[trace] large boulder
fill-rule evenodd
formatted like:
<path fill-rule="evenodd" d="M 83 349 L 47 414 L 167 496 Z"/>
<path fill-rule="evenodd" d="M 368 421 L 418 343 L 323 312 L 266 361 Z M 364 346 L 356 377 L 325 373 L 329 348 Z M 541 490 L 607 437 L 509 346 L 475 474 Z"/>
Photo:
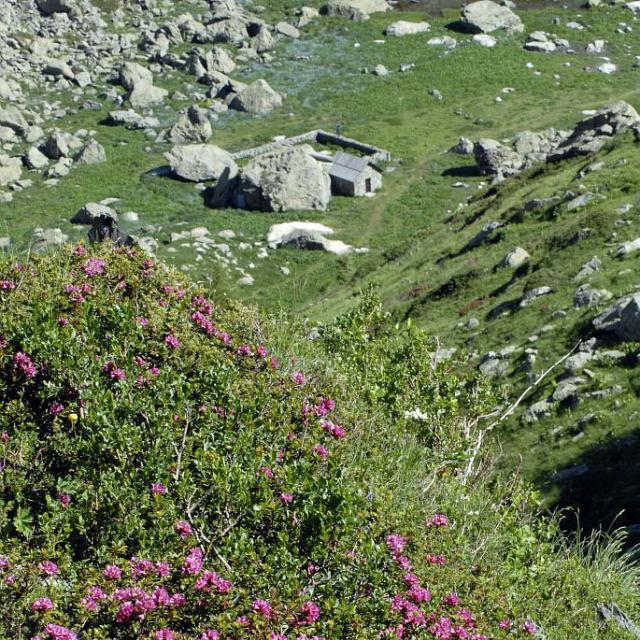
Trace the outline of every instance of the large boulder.
<path fill-rule="evenodd" d="M 318 223 L 302 221 L 294 221 L 271 226 L 268 233 L 267 242 L 272 249 L 287 247 L 310 250 L 321 250 L 340 255 L 346 255 L 352 251 L 353 247 L 341 241 L 328 239 L 326 236 L 334 234 L 333 229 Z"/>
<path fill-rule="evenodd" d="M 119 81 L 122 86 L 128 90 L 132 90 L 138 84 L 153 84 L 153 74 L 149 69 L 135 62 L 125 62 L 121 67 L 119 71 Z"/>
<path fill-rule="evenodd" d="M 164 88 L 158 87 L 150 83 L 140 82 L 134 86 L 132 90 L 126 95 L 129 102 L 134 109 L 144 109 L 163 102 L 168 95 L 168 91 Z"/>
<path fill-rule="evenodd" d="M 17 107 L 12 106 L 8 106 L 4 108 L 0 108 L 0 126 L 8 127 L 14 131 L 20 136 L 25 136 L 29 130 L 29 125 L 23 114 Z"/>
<path fill-rule="evenodd" d="M 482 175 L 491 175 L 508 176 L 513 175 L 518 172 L 524 167 L 525 161 L 518 153 L 511 148 L 493 139 L 480 139 L 474 144 L 473 153 L 478 169 Z"/>
<path fill-rule="evenodd" d="M 258 79 L 249 85 L 238 94 L 231 102 L 229 106 L 234 109 L 257 115 L 263 115 L 282 105 L 282 97 L 270 87 L 268 83 L 262 79 Z"/>
<path fill-rule="evenodd" d="M 592 323 L 596 330 L 610 332 L 614 334 L 619 340 L 627 342 L 635 342 L 640 341 L 640 293 L 621 298 L 594 319 Z"/>
<path fill-rule="evenodd" d="M 328 0 L 320 9 L 320 14 L 329 16 L 342 17 L 358 21 L 366 20 L 372 13 L 389 11 L 391 7 L 387 4 L 386 0 Z"/>
<path fill-rule="evenodd" d="M 206 110 L 194 105 L 188 108 L 186 113 L 181 115 L 174 126 L 170 130 L 169 137 L 172 142 L 177 144 L 192 143 L 205 143 L 211 136 L 213 131 Z"/>
<path fill-rule="evenodd" d="M 76 13 L 78 10 L 75 0 L 36 0 L 36 4 L 38 8 L 43 14 L 48 15 L 56 13 Z"/>
<path fill-rule="evenodd" d="M 430 28 L 429 22 L 411 22 L 400 20 L 393 23 L 386 27 L 385 31 L 385 35 L 399 37 L 401 36 L 418 34 L 428 32 Z"/>
<path fill-rule="evenodd" d="M 88 203 L 80 208 L 76 214 L 71 218 L 70 222 L 76 224 L 92 225 L 95 219 L 96 220 L 100 218 L 110 218 L 117 222 L 118 217 L 116 211 L 107 206 L 97 203 Z"/>
<path fill-rule="evenodd" d="M 638 126 L 640 117 L 636 110 L 625 101 L 619 101 L 611 105 L 606 105 L 594 115 L 585 118 L 579 122 L 569 136 L 559 144 L 553 153 L 549 156 L 548 160 L 553 162 L 574 157 L 595 154 L 612 137 L 625 130 Z"/>
<path fill-rule="evenodd" d="M 95 164 L 105 162 L 107 159 L 106 153 L 104 147 L 95 140 L 93 139 L 87 142 L 77 153 L 74 157 L 74 161 L 80 164 Z"/>
<path fill-rule="evenodd" d="M 331 197 L 331 186 L 330 177 L 321 164 L 312 158 L 313 149 L 308 144 L 295 147 L 283 148 L 253 158 L 242 171 L 233 198 L 234 206 L 243 209 L 278 212 L 292 210 L 325 210 Z"/>
<path fill-rule="evenodd" d="M 174 175 L 184 180 L 196 182 L 217 181 L 221 176 L 231 174 L 236 175 L 238 170 L 235 162 L 227 151 L 214 145 L 199 144 L 191 145 L 177 145 L 169 152 L 165 154 Z"/>
<path fill-rule="evenodd" d="M 505 31 L 510 34 L 523 32 L 524 26 L 519 16 L 506 6 L 500 5 L 490 0 L 478 0 L 480 1 L 470 3 L 462 9 L 462 16 L 458 26 L 463 30 L 472 33 L 490 33 L 499 30 Z"/>

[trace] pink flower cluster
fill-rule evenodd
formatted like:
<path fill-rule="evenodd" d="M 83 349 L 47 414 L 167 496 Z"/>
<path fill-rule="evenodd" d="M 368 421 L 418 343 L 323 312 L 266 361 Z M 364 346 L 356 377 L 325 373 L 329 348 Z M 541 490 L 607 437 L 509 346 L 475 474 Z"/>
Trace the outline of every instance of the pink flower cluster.
<path fill-rule="evenodd" d="M 202 550 L 198 547 L 194 547 L 189 552 L 183 563 L 182 571 L 187 574 L 196 575 L 201 571 L 203 563 L 203 555 Z"/>
<path fill-rule="evenodd" d="M 42 597 L 37 599 L 32 602 L 31 608 L 33 612 L 44 612 L 52 610 L 54 606 L 52 602 L 49 598 Z"/>
<path fill-rule="evenodd" d="M 45 560 L 40 563 L 39 566 L 40 571 L 45 575 L 50 576 L 59 575 L 59 569 L 57 564 L 49 560 Z"/>
<path fill-rule="evenodd" d="M 48 623 L 44 628 L 43 633 L 51 639 L 49 640 L 77 640 L 76 634 L 67 628 L 53 623 Z"/>
<path fill-rule="evenodd" d="M 87 283 L 85 283 L 79 286 L 71 284 L 64 285 L 64 293 L 68 295 L 69 302 L 77 306 L 81 304 L 86 300 L 85 296 L 89 294 L 92 290 L 91 285 Z"/>
<path fill-rule="evenodd" d="M 106 263 L 104 259 L 93 257 L 89 257 L 85 262 L 82 268 L 85 275 L 90 278 L 95 276 L 102 275 L 105 269 Z"/>
<path fill-rule="evenodd" d="M 10 291 L 15 289 L 16 288 L 16 284 L 12 280 L 6 279 L 2 279 L 4 280 L 0 280 L 0 290 Z"/>
<path fill-rule="evenodd" d="M 181 607 L 186 604 L 186 599 L 184 595 L 179 593 L 171 594 L 164 587 L 156 586 L 152 594 L 139 587 L 134 587 L 118 589 L 113 593 L 113 600 L 121 602 L 115 616 L 117 622 L 121 624 L 136 619 L 142 620 L 146 616 L 148 612 L 161 608 L 173 609 Z"/>
<path fill-rule="evenodd" d="M 186 540 L 192 533 L 192 526 L 186 521 L 182 520 L 175 524 L 175 530 L 181 538 L 181 539 Z"/>
<path fill-rule="evenodd" d="M 204 570 L 197 580 L 196 580 L 194 587 L 195 589 L 206 593 L 210 593 L 215 590 L 218 594 L 225 594 L 229 592 L 232 586 L 231 581 L 221 578 L 216 572 Z"/>
<path fill-rule="evenodd" d="M 346 436 L 346 431 L 342 426 L 327 420 L 321 420 L 320 425 L 328 434 L 337 439 L 340 439 Z"/>
<path fill-rule="evenodd" d="M 195 325 L 204 331 L 204 332 L 217 338 L 224 344 L 230 344 L 231 338 L 229 334 L 220 330 L 200 311 L 192 312 L 191 318 Z"/>
<path fill-rule="evenodd" d="M 172 335 L 167 335 L 164 340 L 165 345 L 172 349 L 177 349 L 181 346 L 181 342 L 176 336 Z"/>
<path fill-rule="evenodd" d="M 425 526 L 432 528 L 442 527 L 444 528 L 449 526 L 450 522 L 448 517 L 445 514 L 437 513 L 428 518 L 425 522 Z"/>
<path fill-rule="evenodd" d="M 38 370 L 36 366 L 28 355 L 20 351 L 18 351 L 13 357 L 13 362 L 14 370 L 19 370 L 26 378 L 31 379 L 37 375 Z"/>
<path fill-rule="evenodd" d="M 109 379 L 115 381 L 121 381 L 126 378 L 126 374 L 124 370 L 117 367 L 113 361 L 107 361 L 102 367 L 102 371 L 106 374 Z"/>

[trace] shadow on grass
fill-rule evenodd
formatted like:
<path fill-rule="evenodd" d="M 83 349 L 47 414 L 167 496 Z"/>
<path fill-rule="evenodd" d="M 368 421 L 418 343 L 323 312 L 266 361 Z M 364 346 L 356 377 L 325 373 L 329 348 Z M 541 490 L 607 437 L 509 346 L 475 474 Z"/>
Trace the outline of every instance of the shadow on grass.
<path fill-rule="evenodd" d="M 568 468 L 558 473 L 550 480 L 539 482 L 547 490 L 555 483 L 560 487 L 559 496 L 553 507 L 566 510 L 563 522 L 564 530 L 575 533 L 579 527 L 585 534 L 600 529 L 607 531 L 625 527 L 629 534 L 628 544 L 640 544 L 640 428 L 630 435 L 613 439 L 588 451 L 572 461 Z M 581 432 L 576 426 L 577 435 Z M 583 429 L 590 429 L 587 424 Z"/>
<path fill-rule="evenodd" d="M 481 175 L 476 165 L 466 165 L 464 166 L 456 167 L 452 167 L 445 170 L 441 173 L 441 177 L 473 178 L 478 177 L 482 176 Z"/>

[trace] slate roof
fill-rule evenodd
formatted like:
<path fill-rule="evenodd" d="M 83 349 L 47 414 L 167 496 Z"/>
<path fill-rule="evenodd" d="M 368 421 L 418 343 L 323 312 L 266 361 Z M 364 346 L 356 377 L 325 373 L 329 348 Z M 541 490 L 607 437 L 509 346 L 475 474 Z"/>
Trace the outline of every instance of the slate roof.
<path fill-rule="evenodd" d="M 370 161 L 366 158 L 356 156 L 343 152 L 337 152 L 333 162 L 329 170 L 329 174 L 334 177 L 351 182 L 355 182 L 366 169 Z"/>

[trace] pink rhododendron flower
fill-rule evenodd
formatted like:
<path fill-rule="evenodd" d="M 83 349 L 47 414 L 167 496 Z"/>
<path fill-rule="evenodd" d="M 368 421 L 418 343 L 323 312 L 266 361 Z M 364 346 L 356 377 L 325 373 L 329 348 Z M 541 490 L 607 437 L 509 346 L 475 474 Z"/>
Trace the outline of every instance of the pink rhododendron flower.
<path fill-rule="evenodd" d="M 10 563 L 9 559 L 3 556 L 0 556 L 0 571 L 4 571 L 10 567 Z"/>
<path fill-rule="evenodd" d="M 450 523 L 448 518 L 445 514 L 437 513 L 425 520 L 425 525 L 428 527 L 448 527 Z"/>
<path fill-rule="evenodd" d="M 50 640 L 77 640 L 76 634 L 67 628 L 53 623 L 50 623 L 45 626 L 43 631 L 45 635 L 49 636 Z"/>
<path fill-rule="evenodd" d="M 345 429 L 341 425 L 335 424 L 329 421 L 325 420 L 321 420 L 320 424 L 323 429 L 332 436 L 338 439 L 345 437 L 346 433 Z"/>
<path fill-rule="evenodd" d="M 220 635 L 217 631 L 210 629 L 208 629 L 204 631 L 200 637 L 200 640 L 219 640 L 220 636 Z"/>
<path fill-rule="evenodd" d="M 152 483 L 150 486 L 150 490 L 153 495 L 159 495 L 166 494 L 167 490 L 165 486 L 161 483 Z"/>
<path fill-rule="evenodd" d="M 135 316 L 134 321 L 138 326 L 145 327 L 148 325 L 148 320 L 146 317 L 140 316 Z"/>
<path fill-rule="evenodd" d="M 221 594 L 225 594 L 230 591 L 232 584 L 231 582 L 220 577 L 217 573 L 210 571 L 204 571 L 198 578 L 195 583 L 194 588 L 197 590 L 209 593 L 214 589 Z"/>
<path fill-rule="evenodd" d="M 168 628 L 162 628 L 164 629 L 157 630 L 154 635 L 155 640 L 174 640 L 173 632 Z"/>
<path fill-rule="evenodd" d="M 82 268 L 83 271 L 87 277 L 92 277 L 103 274 L 106 264 L 105 260 L 99 258 L 91 257 L 86 260 L 86 261 Z"/>
<path fill-rule="evenodd" d="M 327 458 L 329 454 L 328 450 L 324 446 L 320 444 L 317 444 L 312 447 L 312 453 L 317 456 L 323 460 Z"/>
<path fill-rule="evenodd" d="M 500 629 L 505 630 L 510 628 L 512 624 L 513 623 L 509 620 L 507 619 L 503 619 L 499 621 L 498 626 Z"/>
<path fill-rule="evenodd" d="M 181 346 L 181 342 L 180 341 L 177 337 L 172 335 L 167 335 L 169 336 L 166 336 L 164 341 L 166 345 L 172 349 L 176 349 L 180 347 Z"/>
<path fill-rule="evenodd" d="M 317 604 L 312 601 L 304 601 L 301 607 L 300 614 L 298 621 L 298 624 L 303 625 L 312 625 L 319 619 L 320 615 L 320 608 Z"/>
<path fill-rule="evenodd" d="M 75 256 L 81 257 L 85 255 L 86 251 L 85 247 L 81 245 L 77 245 L 74 249 L 73 252 Z"/>
<path fill-rule="evenodd" d="M 267 620 L 271 618 L 272 613 L 270 605 L 266 600 L 258 599 L 252 603 L 252 609 L 255 614 L 267 619 Z"/>
<path fill-rule="evenodd" d="M 68 325 L 69 323 L 69 321 L 65 316 L 61 315 L 57 318 L 57 323 L 59 326 L 64 327 Z"/>
<path fill-rule="evenodd" d="M 59 569 L 56 563 L 49 560 L 45 560 L 40 563 L 39 566 L 40 571 L 45 575 L 51 576 L 59 574 Z"/>
<path fill-rule="evenodd" d="M 271 632 L 269 636 L 269 640 L 287 640 L 287 639 L 286 635 L 278 633 L 274 631 L 275 632 Z"/>
<path fill-rule="evenodd" d="M 301 386 L 305 384 L 305 377 L 303 373 L 299 371 L 297 371 L 293 373 L 292 378 L 293 383 L 297 386 Z"/>
<path fill-rule="evenodd" d="M 189 537 L 192 533 L 192 526 L 186 521 L 183 520 L 176 523 L 175 528 L 176 533 L 184 540 Z"/>
<path fill-rule="evenodd" d="M 171 571 L 169 563 L 165 562 L 155 562 L 155 573 L 160 577 L 167 577 L 170 575 Z"/>
<path fill-rule="evenodd" d="M 103 576 L 107 579 L 112 580 L 119 580 L 122 576 L 122 571 L 118 566 L 114 565 L 108 565 L 103 572 Z"/>
<path fill-rule="evenodd" d="M 445 565 L 445 557 L 442 555 L 437 555 L 429 554 L 426 556 L 426 560 L 429 564 L 433 565 L 437 565 L 441 566 Z"/>
<path fill-rule="evenodd" d="M 387 547 L 393 554 L 397 554 L 401 553 L 404 549 L 407 543 L 407 539 L 399 534 L 389 534 L 385 539 Z"/>
<path fill-rule="evenodd" d="M 54 606 L 52 602 L 49 598 L 42 597 L 34 600 L 31 606 L 31 610 L 34 612 L 44 612 L 52 610 Z"/>
<path fill-rule="evenodd" d="M 23 373 L 26 378 L 30 379 L 36 376 L 38 370 L 36 366 L 28 355 L 24 353 L 19 351 L 13 357 L 13 364 L 15 370 L 19 370 Z"/>
<path fill-rule="evenodd" d="M 266 357 L 267 353 L 267 348 L 263 345 L 258 345 L 256 348 L 256 354 L 257 356 L 262 358 Z"/>
<path fill-rule="evenodd" d="M 51 405 L 49 409 L 49 413 L 54 416 L 58 415 L 64 411 L 64 405 L 60 403 L 56 402 Z"/>
<path fill-rule="evenodd" d="M 444 597 L 443 602 L 445 605 L 450 606 L 458 606 L 460 603 L 460 599 L 458 595 L 454 593 L 451 593 Z"/>
<path fill-rule="evenodd" d="M 285 504 L 289 504 L 292 503 L 294 498 L 292 494 L 288 493 L 281 493 L 280 497 L 281 501 Z"/>
<path fill-rule="evenodd" d="M 522 630 L 526 633 L 533 635 L 535 635 L 538 631 L 536 624 L 529 620 L 526 620 L 522 626 Z"/>
<path fill-rule="evenodd" d="M 57 496 L 58 501 L 61 505 L 66 507 L 70 504 L 71 500 L 71 499 L 70 495 L 66 493 L 60 492 Z"/>
<path fill-rule="evenodd" d="M 183 563 L 182 572 L 189 574 L 194 575 L 200 572 L 203 562 L 203 553 L 199 547 L 193 547 L 189 552 Z"/>
<path fill-rule="evenodd" d="M 262 466 L 255 475 L 258 477 L 261 475 L 270 480 L 273 479 L 274 475 L 272 470 L 268 467 L 266 466 Z"/>
<path fill-rule="evenodd" d="M 246 356 L 251 355 L 252 351 L 250 345 L 246 344 L 241 344 L 236 350 L 236 354 L 242 356 Z"/>
<path fill-rule="evenodd" d="M 116 381 L 121 381 L 126 378 L 126 374 L 124 370 L 117 367 L 113 361 L 108 361 L 102 366 L 102 371 L 107 375 L 109 379 Z"/>

